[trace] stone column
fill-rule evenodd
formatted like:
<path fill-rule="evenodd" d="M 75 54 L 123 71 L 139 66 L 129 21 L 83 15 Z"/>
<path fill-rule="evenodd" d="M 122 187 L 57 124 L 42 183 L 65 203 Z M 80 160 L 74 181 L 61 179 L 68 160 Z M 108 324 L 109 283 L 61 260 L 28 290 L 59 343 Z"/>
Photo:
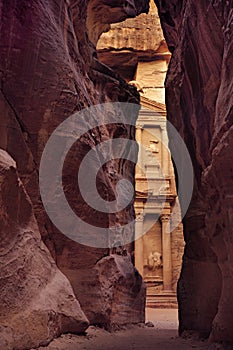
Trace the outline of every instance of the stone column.
<path fill-rule="evenodd" d="M 135 266 L 143 278 L 144 257 L 144 246 L 143 248 L 144 243 L 142 234 L 143 232 L 143 225 L 144 215 L 142 214 L 138 215 L 135 222 Z"/>
<path fill-rule="evenodd" d="M 162 167 L 163 173 L 165 177 L 169 177 L 171 172 L 170 165 L 171 160 L 170 155 L 168 148 L 168 138 L 166 126 L 164 126 L 161 131 L 162 135 L 161 134 L 162 148 Z"/>
<path fill-rule="evenodd" d="M 142 144 L 142 134 L 143 126 L 141 124 L 137 124 L 136 127 L 136 141 L 137 141 L 139 145 L 138 160 L 138 175 L 142 176 L 143 174 L 143 165 L 142 152 L 141 148 Z"/>
<path fill-rule="evenodd" d="M 171 247 L 171 243 L 170 222 L 170 216 L 168 215 L 163 215 L 159 218 L 161 219 L 162 227 L 162 248 L 163 268 L 163 287 L 164 291 L 172 291 L 172 264 Z"/>

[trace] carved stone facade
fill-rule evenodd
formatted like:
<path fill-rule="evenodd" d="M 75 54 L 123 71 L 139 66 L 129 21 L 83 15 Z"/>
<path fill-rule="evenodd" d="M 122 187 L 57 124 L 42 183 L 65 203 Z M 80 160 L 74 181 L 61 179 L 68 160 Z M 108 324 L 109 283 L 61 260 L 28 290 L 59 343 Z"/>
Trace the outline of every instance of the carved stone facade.
<path fill-rule="evenodd" d="M 135 264 L 147 285 L 147 305 L 157 307 L 176 307 L 176 287 L 179 276 L 183 252 L 183 241 L 182 224 L 175 224 L 181 222 L 179 206 L 177 202 L 177 197 L 174 174 L 170 154 L 167 147 L 168 143 L 166 128 L 166 110 L 163 104 L 154 102 L 143 97 L 142 96 L 141 101 L 143 106 L 138 119 L 136 136 L 138 143 L 142 145 L 140 148 L 138 164 L 136 174 L 136 197 L 135 201 L 136 223 L 135 232 L 136 236 L 135 247 Z M 176 213 L 172 212 L 176 209 Z"/>
<path fill-rule="evenodd" d="M 135 236 L 136 237 L 134 250 L 135 264 L 147 285 L 147 306 L 164 307 L 176 306 L 176 287 L 180 272 L 184 246 L 182 224 L 176 224 L 180 222 L 180 213 L 175 184 L 174 172 L 168 147 L 168 139 L 166 129 L 166 116 L 164 83 L 170 58 L 170 53 L 167 47 L 161 28 L 156 6 L 152 1 L 149 15 L 142 14 L 135 20 L 128 19 L 124 22 L 111 25 L 111 30 L 102 35 L 97 46 L 99 59 L 118 73 L 128 82 L 136 87 L 140 93 L 142 108 L 137 123 L 136 139 L 141 147 L 139 147 L 138 165 L 136 169 L 136 188 L 135 211 L 136 215 Z M 171 217 L 172 210 L 176 207 L 176 214 Z"/>

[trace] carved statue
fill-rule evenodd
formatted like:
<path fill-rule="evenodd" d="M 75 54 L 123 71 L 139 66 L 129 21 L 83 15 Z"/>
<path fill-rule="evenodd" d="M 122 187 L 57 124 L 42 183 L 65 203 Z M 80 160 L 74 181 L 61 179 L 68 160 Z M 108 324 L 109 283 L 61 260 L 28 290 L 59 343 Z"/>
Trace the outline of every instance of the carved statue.
<path fill-rule="evenodd" d="M 149 146 L 151 151 L 154 153 L 159 153 L 159 148 L 157 147 L 159 142 L 158 140 L 151 140 L 150 142 L 150 146 Z"/>
<path fill-rule="evenodd" d="M 162 267 L 162 255 L 160 253 L 156 252 L 151 252 L 148 257 L 148 268 L 153 271 Z"/>

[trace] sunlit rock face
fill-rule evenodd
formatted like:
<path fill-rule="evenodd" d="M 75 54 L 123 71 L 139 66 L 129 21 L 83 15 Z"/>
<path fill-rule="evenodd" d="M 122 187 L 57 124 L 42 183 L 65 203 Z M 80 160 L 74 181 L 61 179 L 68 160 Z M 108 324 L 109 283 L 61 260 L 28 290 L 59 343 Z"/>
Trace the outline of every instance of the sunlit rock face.
<path fill-rule="evenodd" d="M 167 47 L 163 34 L 157 9 L 153 1 L 150 1 L 150 9 L 148 14 L 142 14 L 135 19 L 129 18 L 122 22 L 113 24 L 108 32 L 102 34 L 97 45 L 98 53 L 98 57 L 100 61 L 109 66 L 137 88 L 142 96 L 164 104 L 164 82 L 170 57 L 170 53 Z"/>
<path fill-rule="evenodd" d="M 123 21 L 128 18 L 134 18 L 142 13 L 148 13 L 149 9 L 149 1 L 141 0 L 115 0 L 111 1 L 105 0 L 91 0 L 88 2 L 87 13 L 87 21 L 88 35 L 91 41 L 96 45 L 100 36 L 103 32 L 107 32 L 110 28 L 110 24 L 119 22 Z"/>
<path fill-rule="evenodd" d="M 232 1 L 164 1 L 156 0 L 161 20 L 167 42 L 173 54 L 166 83 L 166 96 L 169 119 L 179 131 L 186 143 L 192 159 L 195 176 L 195 184 L 192 201 L 184 222 L 186 246 L 181 277 L 178 290 L 180 310 L 180 332 L 187 330 L 195 330 L 207 336 L 213 341 L 233 342 L 233 302 L 232 298 L 233 276 L 232 262 L 233 256 L 232 206 L 233 194 L 233 176 L 232 155 L 233 137 L 232 94 L 233 90 L 231 65 L 233 57 L 232 15 L 233 7 Z"/>
<path fill-rule="evenodd" d="M 58 125 L 72 114 L 94 104 L 115 101 L 139 103 L 139 96 L 135 88 L 127 84 L 109 69 L 98 62 L 94 44 L 102 29 L 98 28 L 93 40 L 91 36 L 92 26 L 98 26 L 98 18 L 109 18 L 106 23 L 117 22 L 129 16 L 133 17 L 148 10 L 148 0 L 119 2 L 98 2 L 98 6 L 94 6 L 94 1 L 62 1 L 56 0 L 48 2 L 38 1 L 1 1 L 0 3 L 1 28 L 0 33 L 0 73 L 1 77 L 0 112 L 1 119 L 0 132 L 0 147 L 11 155 L 16 162 L 19 176 L 32 202 L 33 210 L 41 235 L 57 265 L 70 281 L 76 296 L 80 301 L 82 309 L 88 316 L 90 323 L 111 326 L 111 322 L 119 324 L 142 322 L 144 317 L 145 288 L 141 278 L 133 267 L 123 247 L 117 258 L 107 258 L 110 254 L 109 249 L 92 248 L 77 243 L 69 239 L 55 228 L 45 213 L 40 197 L 38 182 L 38 174 L 41 157 L 48 138 Z M 114 226 L 116 222 L 120 224 L 134 219 L 133 203 L 116 215 L 97 214 L 84 204 L 75 187 L 78 166 L 88 150 L 99 142 L 117 137 L 135 140 L 135 126 L 126 125 L 127 114 L 121 123 L 110 126 L 105 125 L 89 133 L 75 144 L 68 155 L 64 166 L 63 181 L 65 193 L 72 208 L 85 220 L 104 227 Z M 126 178 L 134 185 L 134 166 L 132 162 L 117 159 L 99 170 L 98 177 L 99 191 L 103 198 L 115 199 L 117 179 Z M 107 275 L 108 259 L 110 259 L 113 273 L 117 273 L 111 292 L 111 316 L 108 309 L 105 305 L 105 292 L 109 288 L 100 272 Z M 98 301 L 99 306 L 96 313 L 93 301 L 96 296 L 101 297 Z M 111 168 L 116 176 L 112 180 Z M 126 151 L 122 147 L 120 156 Z M 137 112 L 134 117 L 136 122 Z"/>
<path fill-rule="evenodd" d="M 88 321 L 81 308 L 66 277 L 59 270 L 41 239 L 37 224 L 34 216 L 31 203 L 18 176 L 14 160 L 4 151 L 0 149 L 0 234 L 1 238 L 0 259 L 1 268 L 0 273 L 0 297 L 1 303 L 0 326 L 0 349 L 29 349 L 47 344 L 55 337 L 68 332 L 83 333 L 88 326 Z"/>

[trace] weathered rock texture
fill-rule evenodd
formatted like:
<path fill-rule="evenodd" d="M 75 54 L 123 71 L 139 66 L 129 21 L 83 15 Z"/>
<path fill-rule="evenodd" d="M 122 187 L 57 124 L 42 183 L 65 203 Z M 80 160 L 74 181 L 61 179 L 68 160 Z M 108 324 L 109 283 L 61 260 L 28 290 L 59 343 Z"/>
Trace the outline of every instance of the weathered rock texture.
<path fill-rule="evenodd" d="M 83 310 L 88 316 L 90 322 L 100 324 L 139 322 L 144 321 L 145 288 L 141 278 L 127 257 L 106 258 L 109 254 L 109 249 L 96 249 L 80 245 L 63 236 L 52 224 L 46 215 L 40 199 L 38 184 L 38 170 L 43 149 L 50 135 L 59 124 L 73 113 L 93 104 L 102 103 L 107 101 L 138 102 L 138 94 L 135 88 L 128 85 L 109 69 L 97 61 L 94 44 L 89 40 L 87 32 L 92 33 L 92 26 L 97 27 L 95 37 L 103 30 L 98 22 L 104 15 L 107 22 L 116 21 L 148 10 L 148 0 L 110 2 L 103 1 L 92 1 L 56 0 L 48 2 L 40 1 L 1 1 L 0 3 L 1 26 L 0 31 L 0 73 L 1 77 L 0 94 L 0 113 L 1 117 L 0 134 L 0 147 L 8 152 L 16 161 L 19 175 L 32 202 L 34 212 L 43 239 L 60 269 L 67 275 Z M 77 173 L 71 172 L 76 170 L 86 152 L 99 142 L 116 137 L 134 139 L 134 127 L 117 124 L 111 127 L 105 126 L 85 135 L 72 149 L 66 160 L 63 177 L 65 192 L 71 206 L 84 220 L 105 227 L 126 222 L 134 218 L 134 212 L 132 204 L 120 214 L 107 216 L 101 213 L 98 215 L 82 201 L 80 194 L 75 187 Z M 99 170 L 98 176 L 100 185 L 99 189 L 104 198 L 114 199 L 116 191 L 116 180 L 125 177 L 134 183 L 134 167 L 132 163 L 117 160 Z M 106 281 L 109 264 L 110 259 L 112 272 L 116 273 L 111 292 Z M 97 297 L 101 297 L 98 303 L 97 313 L 93 302 Z M 27 323 L 28 331 L 33 329 L 34 325 Z M 21 298 L 14 301 L 21 307 Z M 105 293 L 109 294 L 106 307 Z M 43 306 L 37 308 L 43 315 Z M 9 198 L 9 206 L 15 203 Z M 1 305 L 4 296 L 0 294 Z M 112 310 L 109 317 L 109 304 Z M 19 330 L 19 334 L 23 337 L 24 333 Z M 14 325 L 9 324 L 14 332 Z M 112 179 L 112 172 L 116 176 Z"/>
<path fill-rule="evenodd" d="M 185 141 L 192 159 L 195 175 L 195 183 L 192 201 L 184 222 L 186 246 L 182 271 L 178 290 L 180 309 L 180 332 L 187 330 L 195 330 L 208 336 L 213 341 L 233 342 L 233 270 L 232 266 L 233 250 L 232 210 L 233 194 L 233 168 L 232 164 L 233 128 L 232 102 L 233 84 L 232 66 L 233 58 L 233 42 L 232 25 L 233 1 L 163 1 L 157 0 L 160 15 L 167 42 L 173 54 L 166 83 L 168 118 L 178 129 Z"/>
<path fill-rule="evenodd" d="M 117 55 L 117 50 L 126 50 L 130 53 L 131 50 L 136 56 L 152 59 L 153 55 L 156 56 L 160 53 L 167 52 L 167 48 L 164 37 L 159 18 L 157 9 L 154 3 L 150 0 L 150 9 L 148 14 L 142 14 L 135 19 L 127 19 L 119 23 L 113 24 L 109 27 L 109 31 L 102 34 L 101 38 L 98 42 L 97 46 L 99 53 L 111 50 Z"/>
<path fill-rule="evenodd" d="M 91 0 L 88 2 L 87 15 L 87 20 L 88 34 L 91 41 L 96 45 L 98 40 L 100 36 L 103 32 L 107 32 L 110 28 L 110 24 L 119 22 L 123 21 L 128 18 L 134 18 L 138 15 L 144 12 L 148 12 L 149 8 L 149 1 L 141 0 L 114 0 L 110 2 L 107 0 Z"/>
<path fill-rule="evenodd" d="M 66 277 L 59 271 L 49 252 L 42 241 L 33 212 L 31 203 L 17 174 L 15 162 L 5 151 L 0 150 L 0 226 L 1 243 L 0 256 L 0 293 L 1 303 L 0 326 L 0 348 L 5 350 L 12 349 L 29 349 L 35 346 L 46 345 L 53 339 L 63 333 L 70 332 L 81 333 L 88 327 L 88 321 L 81 308 Z"/>
<path fill-rule="evenodd" d="M 111 25 L 111 29 L 107 33 L 103 33 L 100 38 L 97 45 L 99 60 L 109 66 L 115 71 L 119 73 L 127 81 L 131 81 L 137 87 L 140 92 L 143 92 L 143 96 L 164 104 L 164 82 L 167 70 L 167 66 L 170 58 L 170 53 L 167 47 L 162 31 L 157 9 L 153 1 L 150 1 L 150 10 L 148 14 L 142 14 L 135 19 L 128 19 L 123 22 Z"/>

